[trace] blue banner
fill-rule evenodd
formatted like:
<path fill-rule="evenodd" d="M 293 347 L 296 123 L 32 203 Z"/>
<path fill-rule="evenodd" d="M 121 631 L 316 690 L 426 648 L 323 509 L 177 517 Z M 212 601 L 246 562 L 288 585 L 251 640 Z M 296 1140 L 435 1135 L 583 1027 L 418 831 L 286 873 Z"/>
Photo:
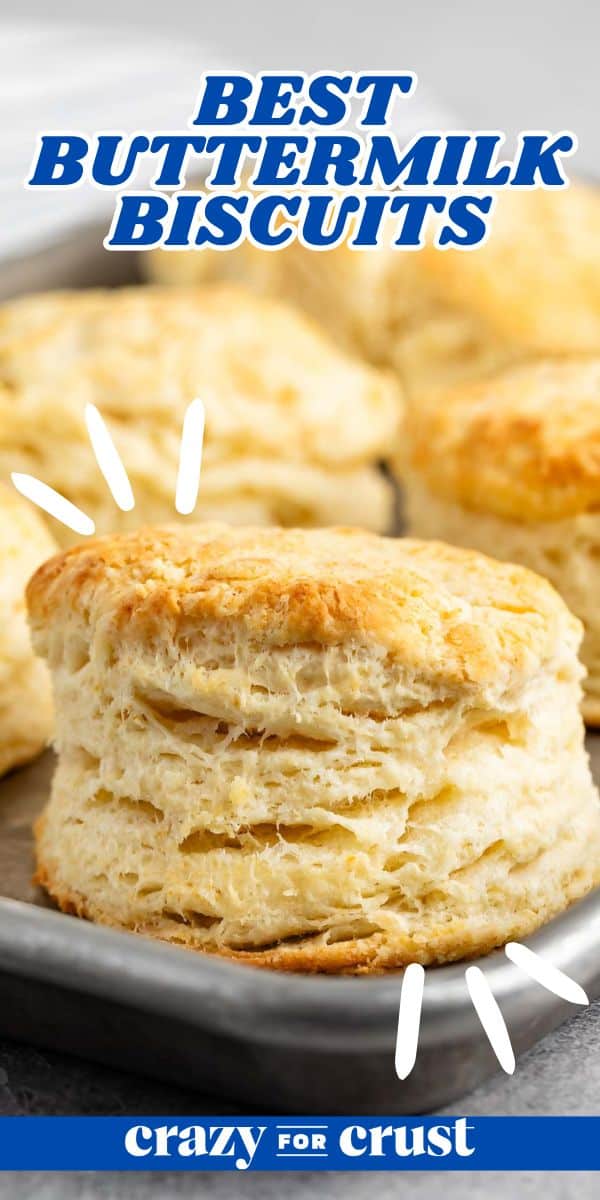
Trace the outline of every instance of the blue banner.
<path fill-rule="evenodd" d="M 155 1117 L 125 1118 L 95 1117 L 0 1117 L 0 1170 L 235 1170 L 288 1171 L 311 1170 L 600 1170 L 600 1117 L 432 1117 L 428 1118 L 368 1117 Z"/>

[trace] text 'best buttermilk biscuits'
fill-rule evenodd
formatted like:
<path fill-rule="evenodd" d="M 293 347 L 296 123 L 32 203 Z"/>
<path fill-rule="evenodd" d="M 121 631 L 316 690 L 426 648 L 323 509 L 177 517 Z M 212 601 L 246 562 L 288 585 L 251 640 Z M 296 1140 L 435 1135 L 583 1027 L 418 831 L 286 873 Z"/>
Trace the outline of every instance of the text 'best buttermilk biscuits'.
<path fill-rule="evenodd" d="M 0 774 L 27 762 L 41 752 L 52 736 L 52 709 L 50 679 L 45 664 L 33 654 L 27 622 L 25 600 L 25 587 L 33 571 L 56 550 L 56 545 L 37 513 L 10 488 L 0 485 Z"/>
<path fill-rule="evenodd" d="M 45 294 L 18 300 L 0 308 L 0 475 L 14 470 L 34 474 L 92 516 L 99 533 L 175 518 L 174 503 L 182 423 L 187 406 L 198 395 L 206 406 L 206 431 L 199 517 L 246 523 L 317 525 L 345 521 L 382 531 L 391 528 L 394 491 L 377 464 L 392 450 L 401 413 L 396 381 L 352 358 L 330 343 L 307 319 L 277 302 L 259 299 L 239 288 L 216 285 L 195 289 L 142 288 Z M 93 456 L 85 425 L 86 403 L 93 402 L 105 418 L 132 484 L 136 507 L 126 514 L 117 508 Z M 74 539 L 57 523 L 53 524 L 60 540 Z"/>
<path fill-rule="evenodd" d="M 262 966 L 299 971 L 374 971 L 416 960 L 427 964 L 474 954 L 527 934 L 600 881 L 600 808 L 583 746 L 578 649 L 582 629 L 550 584 L 524 569 L 440 544 L 387 539 L 347 529 L 312 532 L 200 526 L 194 529 L 159 529 L 97 540 L 57 557 L 36 572 L 27 595 L 36 649 L 47 658 L 55 681 L 58 762 L 51 798 L 37 830 L 38 877 L 63 908 L 105 923 Z"/>
<path fill-rule="evenodd" d="M 493 552 L 497 557 L 525 564 L 551 580 L 586 626 L 582 654 L 588 673 L 585 688 L 584 715 L 591 724 L 600 724 L 600 358 L 588 357 L 513 368 L 482 382 L 461 386 L 409 407 L 404 438 L 404 470 L 409 527 L 417 536 L 440 537 L 455 543 Z"/>

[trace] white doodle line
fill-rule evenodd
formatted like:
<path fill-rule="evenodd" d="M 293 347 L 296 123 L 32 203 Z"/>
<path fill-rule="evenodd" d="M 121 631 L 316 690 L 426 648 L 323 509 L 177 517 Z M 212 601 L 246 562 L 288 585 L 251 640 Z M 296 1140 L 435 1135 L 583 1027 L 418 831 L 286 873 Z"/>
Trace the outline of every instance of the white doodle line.
<path fill-rule="evenodd" d="M 123 511 L 131 511 L 136 505 L 131 485 L 127 473 L 104 420 L 96 406 L 88 402 L 85 411 L 85 419 L 89 437 L 97 462 L 117 506 Z"/>
<path fill-rule="evenodd" d="M 418 1045 L 425 978 L 425 970 L 414 962 L 405 968 L 401 990 L 395 1057 L 396 1074 L 405 1081 L 415 1065 Z M 515 1067 L 515 1057 L 508 1030 L 501 1011 L 483 971 L 473 964 L 465 969 L 465 977 L 468 991 L 478 1017 L 501 1067 L 508 1074 L 513 1074 Z M 505 946 L 505 954 L 511 962 L 547 990 L 570 1003 L 586 1006 L 589 1000 L 583 988 L 566 974 L 544 960 L 535 952 L 520 943 L 510 942 Z"/>
<path fill-rule="evenodd" d="M 180 515 L 190 515 L 194 510 L 197 499 L 201 468 L 205 421 L 204 405 L 201 399 L 197 398 L 190 403 L 185 413 L 180 444 L 179 468 L 176 487 L 175 508 Z"/>
<path fill-rule="evenodd" d="M 18 492 L 44 511 L 81 536 L 91 536 L 95 531 L 95 526 L 93 520 L 63 496 L 52 488 L 29 474 L 13 472 L 11 476 L 12 483 Z"/>
<path fill-rule="evenodd" d="M 196 506 L 200 479 L 205 421 L 204 401 L 196 397 L 187 407 L 184 417 L 180 445 L 179 463 L 175 499 L 175 510 L 182 515 L 190 515 Z M 89 438 L 98 466 L 117 505 L 123 511 L 131 511 L 135 506 L 135 498 L 128 475 L 102 415 L 94 404 L 86 404 L 85 420 Z M 95 534 L 95 523 L 89 516 L 60 493 L 35 477 L 25 473 L 13 472 L 11 476 L 12 483 L 19 493 L 38 507 L 80 536 L 86 537 Z"/>

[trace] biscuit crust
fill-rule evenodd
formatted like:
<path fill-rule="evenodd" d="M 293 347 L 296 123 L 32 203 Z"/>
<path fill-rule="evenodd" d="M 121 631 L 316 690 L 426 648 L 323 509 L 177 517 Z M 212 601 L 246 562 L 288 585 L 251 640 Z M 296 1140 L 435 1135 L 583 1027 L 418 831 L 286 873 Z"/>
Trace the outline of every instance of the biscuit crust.
<path fill-rule="evenodd" d="M 483 380 L 434 393 L 409 406 L 405 422 L 403 462 L 424 480 L 432 493 L 462 504 L 466 508 L 524 522 L 555 521 L 600 507 L 600 356 L 559 360 L 547 360 L 508 369 Z"/>
<path fill-rule="evenodd" d="M 375 643 L 429 679 L 467 688 L 505 688 L 507 677 L 520 680 L 537 671 L 552 651 L 561 632 L 575 637 L 580 627 L 548 582 L 526 569 L 444 544 L 381 537 L 348 527 L 313 531 L 231 527 L 212 524 L 183 530 L 174 527 L 152 528 L 87 542 L 51 559 L 31 578 L 27 594 L 31 621 L 43 653 L 46 642 L 45 627 L 68 621 L 72 613 L 85 613 L 92 627 L 104 620 L 130 641 L 173 635 L 186 624 L 218 621 L 243 627 L 245 634 L 267 648 L 302 643 L 333 645 L 349 640 L 364 645 Z"/>
<path fill-rule="evenodd" d="M 600 616 L 598 610 L 600 576 L 600 357 L 587 356 L 548 360 L 510 368 L 487 379 L 431 394 L 407 408 L 403 449 L 403 466 L 408 522 L 411 533 L 423 537 L 440 537 L 459 545 L 482 549 L 493 547 L 497 558 L 522 564 L 547 577 L 586 627 L 581 657 L 588 671 L 582 712 L 588 725 L 600 725 Z"/>

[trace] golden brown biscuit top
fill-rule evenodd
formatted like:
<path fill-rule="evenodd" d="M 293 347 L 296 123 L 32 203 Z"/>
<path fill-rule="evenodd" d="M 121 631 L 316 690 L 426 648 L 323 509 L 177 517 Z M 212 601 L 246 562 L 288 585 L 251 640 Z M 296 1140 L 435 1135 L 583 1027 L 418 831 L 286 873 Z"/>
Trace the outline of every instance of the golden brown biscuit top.
<path fill-rule="evenodd" d="M 492 217 L 488 242 L 472 251 L 424 249 L 421 262 L 445 304 L 476 314 L 495 335 L 508 340 L 524 352 L 550 355 L 600 352 L 600 189 L 577 183 L 565 190 L 500 193 Z"/>
<path fill-rule="evenodd" d="M 193 288 L 141 287 L 102 291 L 47 293 L 23 298 L 0 307 L 0 449 L 43 423 L 62 430 L 66 441 L 85 436 L 83 414 L 86 401 L 94 402 L 108 420 L 125 425 L 133 421 L 160 445 L 179 437 L 179 426 L 187 404 L 199 394 L 207 409 L 206 455 L 209 459 L 251 454 L 335 463 L 363 462 L 386 453 L 397 429 L 400 413 L 399 387 L 394 379 L 337 349 L 311 322 L 284 304 L 255 296 L 240 287 L 213 284 Z"/>
<path fill-rule="evenodd" d="M 406 418 L 404 456 L 409 465 L 424 476 L 433 492 L 472 509 L 522 521 L 554 520 L 600 507 L 600 357 L 522 365 L 483 380 L 429 396 L 411 405 Z"/>
<path fill-rule="evenodd" d="M 391 663 L 422 674 L 426 681 L 451 688 L 486 689 L 503 692 L 533 675 L 566 644 L 576 646 L 581 627 L 549 584 L 527 569 L 442 544 L 381 537 L 357 530 L 342 528 L 313 531 L 209 526 L 147 528 L 131 534 L 101 538 L 58 555 L 36 573 L 28 588 L 29 611 L 39 648 L 44 650 L 47 636 L 67 626 L 74 611 L 107 638 L 134 647 L 160 646 L 179 636 L 185 641 L 206 623 L 223 623 L 226 632 L 233 629 L 261 649 L 302 644 L 363 644 L 388 655 Z"/>

